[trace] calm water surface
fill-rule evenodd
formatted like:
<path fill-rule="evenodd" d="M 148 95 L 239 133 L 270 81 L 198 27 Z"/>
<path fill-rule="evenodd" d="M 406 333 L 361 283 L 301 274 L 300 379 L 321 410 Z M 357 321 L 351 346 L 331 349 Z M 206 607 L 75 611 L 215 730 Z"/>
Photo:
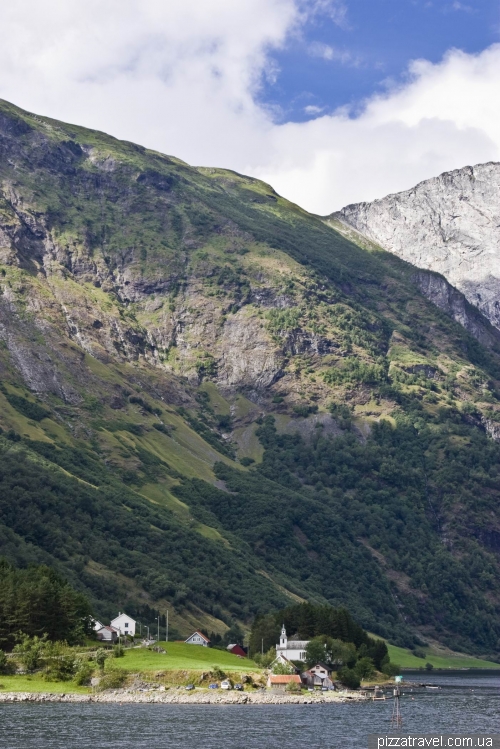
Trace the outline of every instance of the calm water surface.
<path fill-rule="evenodd" d="M 301 749 L 308 747 L 319 749 L 366 747 L 368 733 L 388 732 L 393 701 L 372 703 L 339 705 L 215 706 L 159 705 L 26 704 L 0 705 L 0 745 L 1 749 L 131 749 Z M 407 674 L 405 680 L 423 681 L 439 686 L 438 690 L 427 689 L 414 691 L 404 687 L 402 705 L 405 732 L 500 733 L 500 675 L 471 675 Z"/>

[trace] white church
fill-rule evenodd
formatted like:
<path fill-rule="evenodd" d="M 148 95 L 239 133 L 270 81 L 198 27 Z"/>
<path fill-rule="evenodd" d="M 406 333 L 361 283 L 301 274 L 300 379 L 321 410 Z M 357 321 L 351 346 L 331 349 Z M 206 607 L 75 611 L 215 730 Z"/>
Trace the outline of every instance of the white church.
<path fill-rule="evenodd" d="M 289 661 L 306 661 L 306 655 L 305 651 L 309 641 L 293 640 L 288 640 L 286 630 L 284 624 L 283 624 L 281 632 L 279 645 L 276 645 L 276 649 L 277 659 L 285 658 Z"/>

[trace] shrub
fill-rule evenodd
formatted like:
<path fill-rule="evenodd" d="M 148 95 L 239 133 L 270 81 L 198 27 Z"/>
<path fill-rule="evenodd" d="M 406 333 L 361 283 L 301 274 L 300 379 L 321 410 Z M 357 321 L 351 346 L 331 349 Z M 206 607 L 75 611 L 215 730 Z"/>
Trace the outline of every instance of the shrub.
<path fill-rule="evenodd" d="M 47 681 L 70 681 L 74 676 L 76 669 L 76 664 L 74 656 L 70 654 L 57 656 L 50 660 L 45 670 L 44 677 Z"/>
<path fill-rule="evenodd" d="M 393 663 L 388 659 L 382 662 L 382 672 L 388 676 L 395 676 L 401 673 L 401 666 L 397 664 Z"/>
<path fill-rule="evenodd" d="M 74 680 L 76 684 L 81 686 L 89 684 L 94 670 L 90 661 L 86 660 L 81 660 L 77 665 Z"/>
<path fill-rule="evenodd" d="M 169 436 L 171 432 L 169 428 L 162 423 L 157 423 L 153 424 L 153 426 L 156 430 L 163 433 Z"/>
<path fill-rule="evenodd" d="M 426 651 L 421 648 L 415 648 L 412 650 L 412 654 L 416 657 L 421 659 L 425 659 L 426 655 Z"/>
<path fill-rule="evenodd" d="M 294 406 L 293 411 L 296 415 L 302 417 L 307 418 L 311 414 L 317 413 L 318 409 L 317 403 L 310 405 L 300 405 Z"/>
<path fill-rule="evenodd" d="M 40 421 L 50 416 L 50 411 L 49 411 L 38 404 L 28 400 L 21 396 L 14 395 L 5 391 L 3 392 L 8 401 L 16 410 L 27 418 L 36 421 Z"/>
<path fill-rule="evenodd" d="M 354 668 L 355 673 L 359 676 L 360 679 L 368 679 L 374 675 L 375 671 L 374 664 L 371 658 L 367 657 L 363 657 L 359 659 Z"/>
<path fill-rule="evenodd" d="M 358 689 L 360 685 L 360 679 L 358 675 L 355 670 L 347 668 L 343 668 L 338 673 L 338 678 L 341 683 L 345 686 L 350 689 Z"/>
<path fill-rule="evenodd" d="M 109 657 L 109 653 L 104 649 L 100 648 L 96 651 L 95 656 L 95 660 L 97 664 L 101 671 L 105 670 L 104 669 L 106 659 Z"/>
<path fill-rule="evenodd" d="M 218 427 L 221 429 L 230 429 L 231 427 L 231 416 L 228 414 L 216 414 L 216 418 Z"/>
<path fill-rule="evenodd" d="M 76 670 L 77 665 L 74 653 L 68 647 L 66 642 L 57 641 L 55 642 L 47 642 L 43 650 L 43 659 L 46 665 L 44 674 L 44 678 L 48 681 L 68 681 L 72 679 Z"/>
<path fill-rule="evenodd" d="M 12 661 L 8 659 L 4 651 L 0 649 L 0 674 L 5 675 L 13 674 L 16 670 L 15 665 Z"/>
<path fill-rule="evenodd" d="M 294 673 L 294 669 L 291 665 L 280 662 L 278 662 L 273 665 L 272 669 L 272 673 L 276 675 L 289 675 Z"/>
<path fill-rule="evenodd" d="M 124 657 L 125 653 L 125 649 L 124 648 L 121 644 L 117 644 L 117 645 L 113 647 L 112 654 L 113 658 L 119 658 Z"/>
<path fill-rule="evenodd" d="M 214 665 L 212 668 L 211 674 L 214 680 L 223 680 L 226 676 L 225 672 L 218 666 Z"/>
<path fill-rule="evenodd" d="M 101 678 L 99 684 L 99 690 L 114 689 L 120 688 L 125 682 L 127 677 L 127 673 L 122 670 L 114 669 L 112 670 L 108 670 Z"/>
<path fill-rule="evenodd" d="M 386 367 L 384 365 L 372 364 L 368 364 L 354 357 L 350 357 L 340 362 L 339 366 L 331 368 L 324 376 L 324 381 L 328 384 L 334 385 L 346 383 L 353 384 L 378 384 L 386 381 L 387 375 Z"/>
<path fill-rule="evenodd" d="M 13 651 L 18 655 L 19 660 L 27 672 L 31 673 L 37 669 L 41 664 L 47 644 L 47 635 L 30 637 L 27 635 L 21 635 L 21 641 L 16 644 Z"/>
<path fill-rule="evenodd" d="M 262 668 L 269 668 L 275 659 L 276 657 L 276 651 L 275 647 L 271 647 L 268 651 L 263 654 L 257 652 L 252 656 L 254 661 Z"/>
<path fill-rule="evenodd" d="M 244 457 L 240 459 L 241 466 L 242 465 L 246 467 L 247 467 L 255 463 L 255 460 L 252 458 L 248 457 Z"/>
<path fill-rule="evenodd" d="M 290 682 L 286 685 L 285 689 L 287 692 L 296 693 L 297 693 L 301 691 L 301 684 L 300 684 L 296 682 Z"/>
<path fill-rule="evenodd" d="M 427 662 L 425 665 L 425 669 L 428 671 L 432 671 L 434 667 L 432 663 Z"/>

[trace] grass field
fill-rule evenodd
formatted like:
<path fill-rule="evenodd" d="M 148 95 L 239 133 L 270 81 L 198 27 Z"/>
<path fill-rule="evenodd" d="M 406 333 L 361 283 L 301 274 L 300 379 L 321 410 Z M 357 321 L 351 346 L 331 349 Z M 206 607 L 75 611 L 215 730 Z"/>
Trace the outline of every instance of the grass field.
<path fill-rule="evenodd" d="M 143 648 L 134 648 L 126 651 L 123 658 L 113 659 L 113 664 L 118 668 L 122 668 L 129 671 L 186 670 L 206 670 L 216 666 L 223 670 L 246 672 L 259 671 L 259 667 L 250 659 L 240 658 L 228 652 L 195 645 L 188 645 L 184 643 L 160 642 L 159 646 L 166 650 L 167 654 L 159 654 Z"/>
<path fill-rule="evenodd" d="M 72 682 L 50 682 L 43 679 L 41 674 L 35 674 L 33 675 L 20 675 L 10 676 L 0 675 L 0 691 L 15 692 L 26 692 L 37 693 L 41 692 L 62 694 L 75 693 L 87 694 L 91 691 L 91 687 L 78 686 Z"/>
<path fill-rule="evenodd" d="M 388 644 L 389 654 L 391 661 L 407 669 L 417 669 L 425 667 L 425 663 L 431 663 L 435 669 L 461 669 L 465 668 L 478 669 L 500 669 L 500 664 L 487 661 L 463 655 L 437 655 L 428 650 L 425 659 L 416 657 L 407 650 Z"/>
<path fill-rule="evenodd" d="M 143 648 L 133 648 L 125 651 L 124 658 L 111 658 L 106 662 L 113 669 L 122 669 L 130 673 L 170 671 L 174 672 L 185 671 L 209 671 L 217 667 L 223 671 L 235 673 L 242 672 L 257 672 L 261 669 L 251 660 L 238 657 L 228 652 L 194 645 L 188 645 L 181 643 L 158 643 L 166 650 L 166 654 L 157 653 Z M 78 686 L 71 682 L 49 682 L 42 678 L 42 674 L 27 675 L 0 676 L 0 691 L 28 692 L 69 693 L 88 693 L 91 688 Z"/>

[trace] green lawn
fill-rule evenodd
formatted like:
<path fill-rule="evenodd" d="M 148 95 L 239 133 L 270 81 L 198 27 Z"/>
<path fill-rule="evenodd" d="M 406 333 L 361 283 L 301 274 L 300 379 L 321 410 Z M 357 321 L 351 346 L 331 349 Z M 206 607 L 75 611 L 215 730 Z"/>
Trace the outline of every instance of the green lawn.
<path fill-rule="evenodd" d="M 240 658 L 228 652 L 182 643 L 163 643 L 159 645 L 167 650 L 167 654 L 161 654 L 142 648 L 133 648 L 125 651 L 124 657 L 116 659 L 111 657 L 106 663 L 113 668 L 119 668 L 130 672 L 157 671 L 180 671 L 184 670 L 203 671 L 208 671 L 217 666 L 225 672 L 259 672 L 259 668 L 252 660 Z M 40 674 L 28 675 L 0 676 L 0 691 L 66 693 L 89 693 L 90 688 L 77 686 L 72 682 L 49 682 L 44 680 Z"/>
<path fill-rule="evenodd" d="M 406 649 L 387 644 L 391 661 L 407 669 L 411 668 L 416 669 L 424 667 L 426 663 L 431 663 L 435 668 L 442 669 L 460 669 L 464 668 L 491 669 L 500 669 L 500 664 L 478 659 L 464 655 L 449 655 L 447 656 L 435 655 L 428 651 L 425 659 L 418 658 L 412 654 Z"/>
<path fill-rule="evenodd" d="M 12 676 L 0 675 L 0 691 L 25 692 L 66 693 L 88 693 L 92 690 L 88 687 L 78 686 L 71 682 L 51 682 L 44 680 L 38 673 L 31 676 L 27 675 L 18 675 Z"/>
<path fill-rule="evenodd" d="M 159 646 L 167 650 L 167 654 L 159 654 L 143 648 L 126 649 L 124 658 L 113 659 L 113 665 L 130 671 L 163 670 L 206 670 L 216 666 L 227 671 L 259 671 L 259 667 L 251 660 L 238 657 L 226 651 L 217 650 L 200 646 L 174 642 L 160 642 Z"/>

